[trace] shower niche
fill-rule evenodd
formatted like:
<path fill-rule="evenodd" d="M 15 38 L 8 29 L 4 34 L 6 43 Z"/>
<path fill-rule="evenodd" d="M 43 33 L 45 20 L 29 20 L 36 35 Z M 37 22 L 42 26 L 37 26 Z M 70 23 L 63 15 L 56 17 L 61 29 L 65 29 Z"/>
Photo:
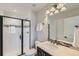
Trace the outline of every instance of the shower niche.
<path fill-rule="evenodd" d="M 31 35 L 31 24 L 30 20 L 25 19 L 21 19 L 12 17 L 4 16 L 0 16 L 0 56 L 13 56 L 22 55 L 28 51 L 25 50 L 30 48 L 30 44 L 31 38 L 30 39 Z"/>

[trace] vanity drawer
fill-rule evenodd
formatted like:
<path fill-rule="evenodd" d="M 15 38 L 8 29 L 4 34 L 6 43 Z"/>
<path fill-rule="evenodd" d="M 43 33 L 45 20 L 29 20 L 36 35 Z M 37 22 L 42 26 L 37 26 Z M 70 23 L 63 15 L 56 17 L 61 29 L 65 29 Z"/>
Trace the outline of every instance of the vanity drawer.
<path fill-rule="evenodd" d="M 37 47 L 37 56 L 51 56 L 51 55 L 39 47 Z"/>

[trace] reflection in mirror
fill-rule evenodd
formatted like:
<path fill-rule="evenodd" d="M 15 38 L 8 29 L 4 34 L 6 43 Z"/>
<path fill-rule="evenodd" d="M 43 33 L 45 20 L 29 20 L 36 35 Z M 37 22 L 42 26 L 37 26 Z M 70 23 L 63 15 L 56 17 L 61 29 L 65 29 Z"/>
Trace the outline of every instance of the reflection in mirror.
<path fill-rule="evenodd" d="M 77 31 L 78 29 L 75 27 L 76 25 L 79 26 L 79 16 L 69 17 L 69 18 L 64 19 L 64 36 L 66 41 L 67 40 L 67 41 L 72 42 L 72 45 L 76 47 L 76 46 L 79 45 L 78 40 L 79 38 L 78 37 L 79 35 L 77 36 L 78 31 Z M 77 45 L 75 45 L 76 43 Z M 78 43 L 78 44 L 77 43 Z"/>
<path fill-rule="evenodd" d="M 79 16 L 75 16 L 71 17 L 68 17 L 56 20 L 57 19 L 54 20 L 53 18 L 49 18 L 50 30 L 50 39 L 55 40 L 57 40 L 65 42 L 71 44 L 76 47 L 78 47 L 79 43 L 79 39 L 78 41 L 79 38 L 78 37 L 79 35 L 76 34 L 78 34 L 78 30 L 77 32 L 78 28 L 77 30 L 75 26 L 77 26 L 75 25 L 79 26 Z"/>
<path fill-rule="evenodd" d="M 64 24 L 63 26 L 63 20 L 54 20 L 50 18 L 49 20 L 50 28 L 50 39 L 55 40 L 63 40 L 64 36 L 64 28 L 63 30 L 64 26 L 63 28 Z"/>
<path fill-rule="evenodd" d="M 64 38 L 64 25 L 63 21 L 64 23 L 63 19 L 59 19 L 58 21 L 57 19 L 57 40 L 63 40 Z"/>
<path fill-rule="evenodd" d="M 52 39 L 52 40 L 56 40 L 56 32 L 58 32 L 56 31 L 56 21 L 51 19 L 49 20 L 49 24 L 50 24 L 50 30 L 49 31 L 51 32 L 49 33 L 50 34 L 50 39 Z M 48 29 L 49 29 L 49 28 Z"/>

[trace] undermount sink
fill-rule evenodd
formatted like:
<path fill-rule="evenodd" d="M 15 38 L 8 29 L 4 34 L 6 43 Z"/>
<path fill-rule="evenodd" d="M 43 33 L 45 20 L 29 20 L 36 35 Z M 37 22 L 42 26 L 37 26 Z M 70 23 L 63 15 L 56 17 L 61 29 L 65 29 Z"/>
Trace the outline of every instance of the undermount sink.
<path fill-rule="evenodd" d="M 59 44 L 59 45 L 54 44 L 49 41 L 44 41 L 46 42 L 40 42 L 42 43 L 38 44 L 38 48 L 39 47 L 48 53 L 52 55 L 59 56 L 79 56 L 79 51 L 69 48 Z M 67 50 L 67 51 L 66 52 L 66 50 Z"/>
<path fill-rule="evenodd" d="M 44 45 L 45 46 L 49 49 L 53 49 L 54 50 L 58 49 L 58 45 L 56 45 L 50 42 L 45 42 Z"/>

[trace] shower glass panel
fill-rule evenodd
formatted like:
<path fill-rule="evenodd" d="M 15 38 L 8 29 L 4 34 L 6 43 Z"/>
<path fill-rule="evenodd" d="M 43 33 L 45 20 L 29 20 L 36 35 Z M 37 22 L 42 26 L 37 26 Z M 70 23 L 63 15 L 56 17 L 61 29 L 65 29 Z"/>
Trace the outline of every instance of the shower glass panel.
<path fill-rule="evenodd" d="M 3 17 L 3 55 L 6 56 L 6 55 L 9 56 L 14 56 L 22 54 L 21 53 L 21 37 L 20 39 L 21 31 L 21 20 L 9 18 Z"/>
<path fill-rule="evenodd" d="M 30 46 L 29 43 L 30 42 L 29 39 L 30 32 L 29 29 L 30 29 L 29 24 L 30 26 L 29 21 L 23 21 L 23 51 L 26 53 Z"/>

